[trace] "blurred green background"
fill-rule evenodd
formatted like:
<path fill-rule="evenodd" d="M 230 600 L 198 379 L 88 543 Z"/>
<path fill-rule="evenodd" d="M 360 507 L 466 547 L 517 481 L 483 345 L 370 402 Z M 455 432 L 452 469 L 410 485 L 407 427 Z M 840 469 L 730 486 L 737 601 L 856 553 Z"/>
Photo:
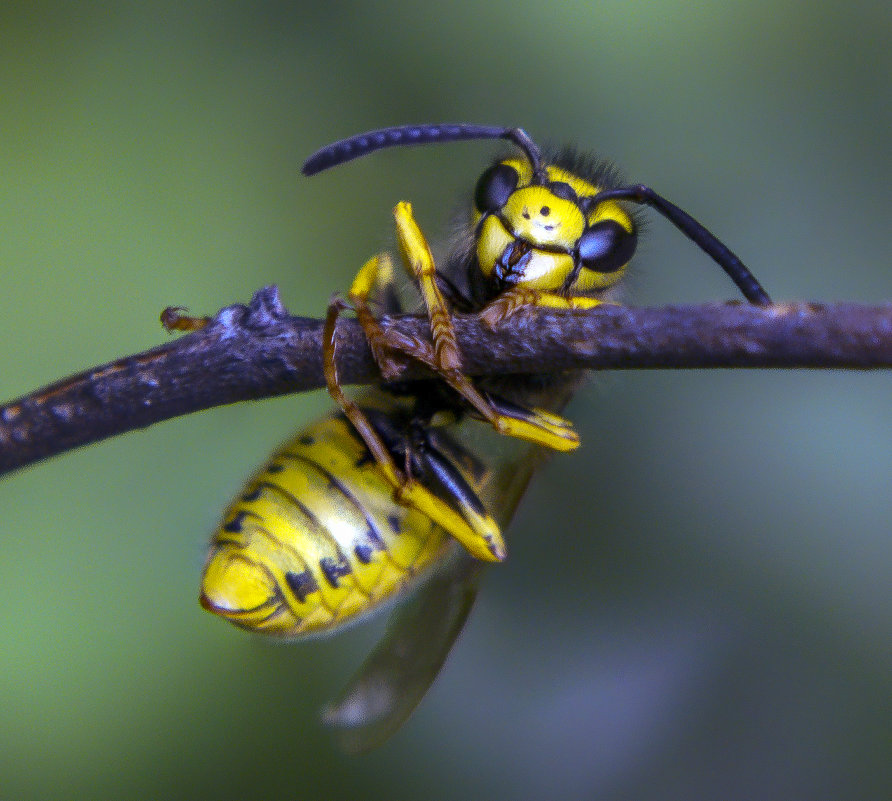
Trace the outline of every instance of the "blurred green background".
<path fill-rule="evenodd" d="M 358 759 L 341 756 L 317 725 L 316 710 L 339 690 L 381 630 L 380 621 L 327 640 L 282 648 L 260 642 L 203 612 L 195 602 L 205 543 L 224 504 L 279 440 L 330 405 L 323 393 L 213 410 L 104 442 L 7 477 L 0 484 L 0 799 L 293 798 L 689 799 L 887 797 L 892 790 L 891 379 L 886 372 L 628 372 L 596 379 L 569 407 L 585 447 L 551 462 L 534 483 L 511 534 L 510 562 L 489 572 L 480 601 L 442 676 L 407 727 L 379 752 Z M 426 231 L 441 231 L 497 147 L 483 142 L 383 153 L 309 181 L 298 174 L 303 157 L 328 141 L 370 128 L 405 122 L 462 120 L 525 126 L 538 141 L 574 142 L 614 159 L 630 179 L 647 182 L 696 215 L 739 252 L 776 299 L 876 301 L 892 297 L 889 247 L 892 12 L 887 2 L 759 2 L 371 3 L 3 3 L 0 18 L 0 397 L 11 398 L 68 374 L 165 341 L 157 313 L 171 303 L 204 312 L 247 299 L 258 286 L 275 282 L 292 312 L 317 316 L 365 258 L 391 241 L 391 206 L 410 198 Z M 724 275 L 665 223 L 653 218 L 631 282 L 635 302 L 698 301 L 735 295 Z"/>

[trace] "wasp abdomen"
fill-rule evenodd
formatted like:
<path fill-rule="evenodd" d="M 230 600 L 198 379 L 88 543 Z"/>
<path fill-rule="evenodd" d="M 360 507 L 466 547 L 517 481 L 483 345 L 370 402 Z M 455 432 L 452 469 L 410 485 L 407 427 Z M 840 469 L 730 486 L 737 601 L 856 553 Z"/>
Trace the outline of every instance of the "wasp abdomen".
<path fill-rule="evenodd" d="M 392 490 L 351 425 L 339 415 L 321 419 L 284 445 L 226 512 L 222 524 L 214 535 L 202 585 L 202 603 L 206 608 L 247 629 L 288 636 L 331 630 L 377 607 L 439 557 L 449 542 L 448 534 L 418 510 L 395 503 Z"/>

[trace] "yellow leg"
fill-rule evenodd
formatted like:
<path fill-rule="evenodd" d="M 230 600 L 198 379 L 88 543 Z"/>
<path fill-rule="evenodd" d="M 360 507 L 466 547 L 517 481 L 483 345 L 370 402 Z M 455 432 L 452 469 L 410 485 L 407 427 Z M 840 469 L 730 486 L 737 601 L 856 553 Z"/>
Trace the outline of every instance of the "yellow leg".
<path fill-rule="evenodd" d="M 391 286 L 394 279 L 392 262 L 389 254 L 383 253 L 375 256 L 364 264 L 351 285 L 348 297 L 366 336 L 376 361 L 385 379 L 392 379 L 397 376 L 400 363 L 393 358 L 392 353 L 397 352 L 421 362 L 435 372 L 439 371 L 433 348 L 429 342 L 413 337 L 402 335 L 391 329 L 386 329 L 375 316 L 369 305 L 369 298 L 376 292 Z"/>
<path fill-rule="evenodd" d="M 460 372 L 462 364 L 460 352 L 456 339 L 450 311 L 442 294 L 436 284 L 436 267 L 428 243 L 413 217 L 411 206 L 408 202 L 401 202 L 393 209 L 402 260 L 408 272 L 417 282 L 429 317 L 434 345 L 434 353 L 439 369 L 444 372 Z"/>
<path fill-rule="evenodd" d="M 605 303 L 595 298 L 580 296 L 565 297 L 554 293 L 521 287 L 516 287 L 505 292 L 485 306 L 479 314 L 480 320 L 491 329 L 496 329 L 500 324 L 508 319 L 518 310 L 525 307 L 539 307 L 561 309 L 588 309 Z"/>
<path fill-rule="evenodd" d="M 366 444 L 386 479 L 394 489 L 394 498 L 400 504 L 417 509 L 444 528 L 476 558 L 487 561 L 500 561 L 506 557 L 506 548 L 499 527 L 489 515 L 479 513 L 462 503 L 458 511 L 408 474 L 408 453 L 406 472 L 400 472 L 390 452 L 362 410 L 343 393 L 338 380 L 335 359 L 335 339 L 337 318 L 347 304 L 336 298 L 329 306 L 323 333 L 324 371 L 329 392 Z"/>
<path fill-rule="evenodd" d="M 351 299 L 356 298 L 368 299 L 376 289 L 392 284 L 394 280 L 394 272 L 391 258 L 386 252 L 370 258 L 359 270 L 351 286 L 349 293 Z"/>
<path fill-rule="evenodd" d="M 417 282 L 428 312 L 433 340 L 434 368 L 450 386 L 470 403 L 481 417 L 488 422 L 501 434 L 518 438 L 561 451 L 571 450 L 578 447 L 579 440 L 568 421 L 541 410 L 527 410 L 523 416 L 516 416 L 499 411 L 486 397 L 479 392 L 469 377 L 462 372 L 460 351 L 457 342 L 450 311 L 436 283 L 436 269 L 430 249 L 424 236 L 413 217 L 410 203 L 402 202 L 395 207 L 394 214 L 404 267 Z M 420 355 L 402 348 L 394 342 L 389 344 L 396 350 L 402 350 L 430 365 L 427 352 Z M 368 284 L 365 277 L 361 284 Z"/>

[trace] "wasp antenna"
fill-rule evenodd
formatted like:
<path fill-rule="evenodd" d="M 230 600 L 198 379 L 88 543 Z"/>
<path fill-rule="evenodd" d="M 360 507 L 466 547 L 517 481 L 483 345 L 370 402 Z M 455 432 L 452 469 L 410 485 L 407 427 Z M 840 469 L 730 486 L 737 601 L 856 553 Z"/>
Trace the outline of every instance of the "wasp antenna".
<path fill-rule="evenodd" d="M 479 139 L 491 139 L 504 137 L 506 131 L 504 127 L 485 126 L 473 124 L 459 123 L 455 124 L 438 124 L 406 125 L 379 129 L 356 135 L 329 145 L 317 151 L 307 159 L 302 168 L 303 175 L 311 175 L 385 148 L 423 144 Z"/>
<path fill-rule="evenodd" d="M 529 161 L 534 174 L 537 180 L 544 180 L 545 173 L 542 164 L 541 154 L 538 147 L 524 130 L 520 128 L 514 128 L 512 129 L 505 129 L 500 138 L 506 139 L 510 141 L 521 149 L 527 157 Z"/>
<path fill-rule="evenodd" d="M 379 129 L 356 135 L 330 144 L 317 151 L 308 158 L 302 168 L 303 174 L 309 176 L 385 148 L 424 144 L 483 139 L 507 139 L 522 149 L 529 160 L 535 173 L 541 173 L 541 156 L 538 148 L 525 131 L 519 128 L 510 128 L 463 123 L 447 124 L 406 125 Z"/>
<path fill-rule="evenodd" d="M 592 205 L 608 200 L 623 200 L 642 205 L 650 206 L 667 219 L 714 260 L 725 271 L 749 302 L 756 305 L 770 305 L 772 301 L 762 286 L 737 255 L 732 252 L 725 244 L 689 214 L 648 187 L 640 184 L 632 186 L 615 188 L 598 193 L 591 201 Z"/>

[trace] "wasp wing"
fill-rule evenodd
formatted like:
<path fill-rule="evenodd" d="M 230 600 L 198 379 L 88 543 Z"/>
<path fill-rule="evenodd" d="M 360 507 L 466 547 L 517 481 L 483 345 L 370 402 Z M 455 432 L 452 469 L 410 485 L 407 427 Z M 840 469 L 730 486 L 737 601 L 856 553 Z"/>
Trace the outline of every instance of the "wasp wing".
<path fill-rule="evenodd" d="M 337 739 L 344 750 L 353 753 L 367 751 L 379 745 L 396 732 L 418 705 L 437 675 L 464 625 L 476 597 L 484 564 L 471 558 L 461 549 L 454 547 L 451 555 L 414 593 L 413 597 L 394 611 L 385 634 L 341 695 L 323 710 L 323 721 L 335 730 Z"/>
<path fill-rule="evenodd" d="M 413 595 L 393 612 L 385 634 L 340 696 L 323 710 L 323 721 L 332 728 L 341 748 L 352 753 L 364 752 L 379 746 L 399 729 L 420 702 L 440 671 L 472 608 L 486 564 L 470 557 L 463 548 L 453 544 L 450 555 L 414 591 Z M 543 450 L 536 447 L 507 447 L 494 437 L 490 454 L 492 463 L 477 485 L 482 497 L 502 527 L 507 527 L 536 468 L 543 460 Z M 479 447 L 480 432 L 471 429 Z"/>

